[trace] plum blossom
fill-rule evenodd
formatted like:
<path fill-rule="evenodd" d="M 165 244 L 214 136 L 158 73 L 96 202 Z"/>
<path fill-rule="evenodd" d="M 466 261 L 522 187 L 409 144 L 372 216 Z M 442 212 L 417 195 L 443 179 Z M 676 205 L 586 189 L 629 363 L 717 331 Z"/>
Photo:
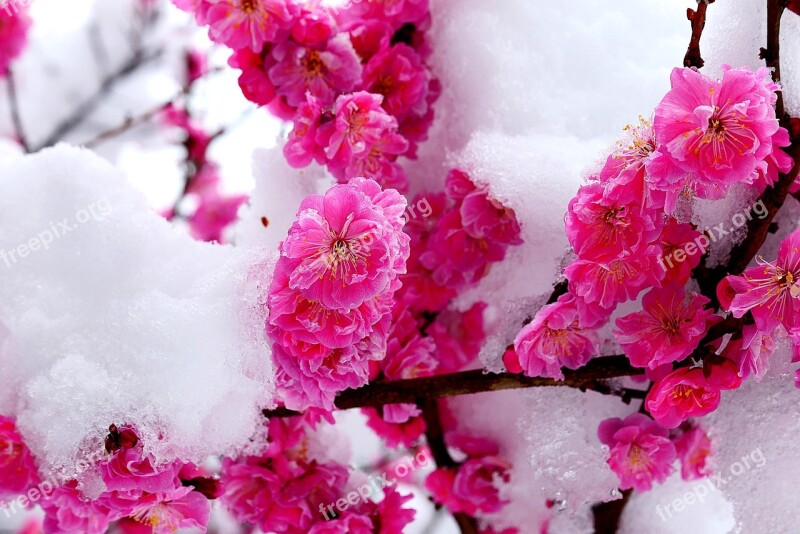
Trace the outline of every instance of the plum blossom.
<path fill-rule="evenodd" d="M 667 428 L 675 428 L 690 417 L 700 417 L 716 410 L 720 402 L 720 390 L 737 388 L 741 383 L 736 364 L 726 358 L 722 363 L 709 365 L 705 369 L 698 367 L 685 367 L 679 368 L 655 383 L 645 400 L 645 406 L 654 419 Z"/>
<path fill-rule="evenodd" d="M 409 46 L 399 43 L 384 50 L 373 56 L 366 65 L 364 71 L 364 85 L 369 92 L 382 95 L 384 99 L 382 105 L 387 112 L 397 118 L 399 124 L 410 115 L 425 115 L 428 105 L 427 96 L 430 80 L 430 74 L 415 50 Z"/>
<path fill-rule="evenodd" d="M 669 432 L 659 424 L 643 414 L 634 413 L 624 419 L 616 418 L 607 419 L 601 422 L 598 428 L 598 437 L 602 443 L 610 447 L 610 455 L 607 461 L 611 468 L 620 480 L 620 489 L 632 488 L 638 491 L 647 491 L 651 489 L 654 482 L 663 483 L 672 471 L 671 465 L 676 457 L 675 447 L 669 438 Z"/>
<path fill-rule="evenodd" d="M 455 310 L 446 310 L 440 313 L 432 325 L 428 328 L 427 332 L 434 340 L 440 367 L 443 372 L 455 372 L 463 369 L 477 358 L 485 337 L 483 316 L 486 304 L 478 301 L 470 309 L 462 313 Z"/>
<path fill-rule="evenodd" d="M 599 341 L 595 331 L 582 322 L 576 300 L 571 294 L 560 296 L 556 303 L 546 305 L 537 313 L 532 322 L 525 326 L 517 335 L 513 345 L 521 367 L 527 376 L 545 376 L 559 379 L 563 378 L 562 367 L 576 369 L 586 364 L 597 352 Z"/>
<path fill-rule="evenodd" d="M 746 380 L 752 373 L 756 382 L 760 382 L 770 368 L 770 359 L 775 349 L 775 341 L 772 335 L 761 331 L 754 325 L 745 325 L 742 329 L 741 336 L 737 336 L 730 340 L 722 354 L 736 363 L 739 369 L 739 375 Z"/>
<path fill-rule="evenodd" d="M 375 408 L 366 408 L 361 410 L 367 416 L 367 425 L 379 436 L 383 439 L 387 446 L 392 448 L 403 447 L 410 448 L 424 433 L 426 429 L 425 421 L 421 416 L 411 417 L 402 423 L 388 423 Z"/>
<path fill-rule="evenodd" d="M 309 93 L 326 105 L 332 105 L 337 95 L 352 91 L 361 78 L 361 65 L 348 39 L 342 35 L 330 40 L 323 48 L 299 46 L 291 41 L 284 41 L 274 47 L 271 52 L 276 64 L 269 69 L 269 78 L 277 89 L 276 93 L 284 97 L 290 106 L 298 106 L 306 101 L 306 94 Z"/>
<path fill-rule="evenodd" d="M 570 282 L 570 291 L 590 305 L 594 303 L 604 308 L 612 308 L 618 303 L 636 298 L 643 289 L 658 285 L 664 273 L 656 263 L 657 247 L 653 245 L 633 254 L 623 254 L 619 257 L 606 262 L 598 262 L 587 260 L 578 260 L 569 265 L 565 271 L 565 275 Z"/>
<path fill-rule="evenodd" d="M 697 192 L 703 198 L 720 198 L 732 184 L 739 182 L 752 183 L 760 163 L 773 152 L 772 139 L 779 126 L 773 109 L 776 85 L 765 81 L 769 76 L 769 69 L 761 68 L 754 72 L 744 69 L 733 69 L 726 66 L 721 80 L 714 80 L 693 69 L 675 68 L 671 76 L 672 87 L 656 109 L 654 124 L 660 155 L 665 159 L 657 171 L 651 167 L 651 177 L 656 188 L 665 190 L 690 180 L 698 187 Z"/>
<path fill-rule="evenodd" d="M 99 467 L 102 478 L 108 490 L 126 491 L 131 490 L 140 490 L 150 493 L 166 493 L 179 485 L 178 474 L 182 466 L 177 462 L 161 466 L 157 465 L 154 459 L 144 453 L 144 445 L 131 426 L 125 425 L 118 428 L 112 424 L 106 443 L 106 449 L 112 456 L 100 462 Z"/>
<path fill-rule="evenodd" d="M 499 491 L 499 484 L 508 482 L 511 465 L 503 459 L 497 456 L 485 456 L 477 458 L 469 458 L 456 469 L 440 468 L 436 470 L 428 476 L 425 482 L 425 486 L 431 493 L 434 499 L 456 513 L 462 512 L 471 515 L 479 513 L 493 513 L 502 509 L 508 503 L 500 498 Z"/>
<path fill-rule="evenodd" d="M 101 499 L 91 501 L 85 498 L 77 488 L 77 481 L 72 481 L 55 489 L 50 496 L 42 500 L 40 504 L 45 513 L 44 526 L 44 532 L 58 534 L 72 534 L 78 532 L 89 534 L 102 534 L 106 532 L 109 525 L 112 521 L 128 514 L 120 514 L 115 512 Z"/>
<path fill-rule="evenodd" d="M 681 473 L 682 479 L 688 481 L 703 478 L 709 475 L 711 471 L 708 460 L 711 452 L 711 441 L 703 430 L 699 427 L 694 427 L 681 434 L 678 438 L 674 440 L 677 455 L 681 462 Z"/>
<path fill-rule="evenodd" d="M 230 66 L 242 71 L 238 79 L 238 84 L 245 98 L 258 105 L 263 106 L 270 104 L 275 99 L 277 90 L 268 75 L 268 71 L 274 63 L 272 56 L 268 53 L 254 52 L 247 48 L 234 51 L 228 62 Z"/>
<path fill-rule="evenodd" d="M 576 253 L 581 259 L 597 261 L 606 261 L 615 259 L 624 252 L 633 253 L 655 240 L 660 231 L 660 219 L 642 211 L 639 205 L 613 200 L 605 196 L 603 186 L 597 182 L 581 187 L 577 194 L 570 202 L 566 218 L 566 230 L 567 236 Z"/>
<path fill-rule="evenodd" d="M 800 327 L 800 228 L 785 238 L 781 244 L 776 262 L 767 262 L 758 257 L 759 265 L 746 270 L 741 276 L 728 276 L 723 282 L 727 291 L 719 291 L 722 305 L 737 317 L 742 317 L 748 310 L 752 313 L 757 327 L 765 333 L 769 333 L 781 324 L 790 332 Z"/>
<path fill-rule="evenodd" d="M 25 492 L 38 482 L 38 474 L 36 465 L 33 457 L 18 431 L 14 420 L 0 415 L 0 498 L 14 497 Z"/>
<path fill-rule="evenodd" d="M 699 294 L 685 294 L 683 286 L 668 286 L 663 288 L 654 288 L 645 295 L 642 301 L 643 310 L 619 318 L 616 322 L 617 328 L 614 332 L 617 341 L 634 366 L 654 368 L 665 364 L 682 360 L 690 355 L 704 335 L 714 312 L 703 307 L 711 300 Z"/>
<path fill-rule="evenodd" d="M 293 3 L 286 0 L 214 0 L 209 8 L 206 15 L 209 26 L 209 34 L 212 40 L 223 43 L 234 49 L 240 49 L 248 47 L 255 52 L 259 52 L 266 43 L 274 41 L 279 32 L 290 29 L 295 8 Z"/>
<path fill-rule="evenodd" d="M 10 2 L 10 9 L 6 9 L 7 6 L 0 4 L 0 80 L 5 76 L 11 63 L 23 50 L 27 42 L 27 38 L 28 30 L 31 24 L 31 19 L 27 10 L 28 3 L 18 3 Z"/>
<path fill-rule="evenodd" d="M 685 260 L 680 262 L 676 261 L 672 262 L 668 258 L 673 258 L 676 250 L 685 250 L 685 246 L 690 242 L 694 243 L 702 234 L 696 230 L 688 223 L 679 223 L 674 218 L 670 218 L 663 228 L 660 238 L 660 243 L 662 250 L 659 259 L 659 268 L 666 272 L 662 283 L 666 284 L 673 282 L 679 285 L 685 284 L 691 276 L 692 270 L 698 266 L 703 254 L 686 254 Z"/>
<path fill-rule="evenodd" d="M 210 516 L 210 504 L 207 498 L 190 487 L 178 487 L 165 493 L 153 494 L 148 494 L 140 498 L 129 515 L 138 522 L 152 527 L 153 534 L 170 534 L 180 529 L 196 529 L 201 532 L 205 532 Z"/>

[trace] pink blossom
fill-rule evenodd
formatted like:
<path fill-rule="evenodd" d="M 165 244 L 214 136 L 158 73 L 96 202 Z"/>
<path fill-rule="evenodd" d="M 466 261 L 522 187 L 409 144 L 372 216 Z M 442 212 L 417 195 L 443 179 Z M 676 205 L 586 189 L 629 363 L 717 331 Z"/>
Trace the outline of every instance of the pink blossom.
<path fill-rule="evenodd" d="M 760 162 L 757 169 L 758 175 L 756 182 L 757 190 L 762 192 L 767 187 L 771 186 L 779 180 L 779 174 L 789 173 L 794 165 L 794 160 L 781 149 L 791 146 L 789 132 L 784 128 L 779 128 L 772 138 L 772 144 L 773 148 L 772 152 L 764 161 Z"/>
<path fill-rule="evenodd" d="M 262 106 L 270 104 L 275 98 L 277 90 L 268 75 L 268 71 L 275 62 L 270 53 L 258 53 L 246 48 L 234 51 L 228 62 L 231 67 L 241 70 L 242 72 L 238 79 L 238 83 L 243 94 L 248 100 Z"/>
<path fill-rule="evenodd" d="M 687 254 L 685 247 L 688 243 L 699 243 L 703 240 L 696 241 L 702 234 L 695 230 L 689 223 L 678 223 L 674 218 L 670 218 L 663 228 L 660 239 L 661 249 L 661 254 L 659 258 L 659 268 L 665 272 L 663 283 L 673 282 L 680 285 L 685 284 L 691 276 L 692 270 L 698 266 L 704 251 L 694 254 Z M 674 253 L 679 250 L 683 250 L 685 255 L 684 261 L 677 261 Z"/>
<path fill-rule="evenodd" d="M 354 346 L 343 349 L 327 349 L 324 356 L 313 358 L 296 358 L 285 351 L 279 344 L 275 343 L 273 347 L 273 359 L 276 365 L 276 383 L 287 408 L 301 411 L 311 406 L 331 410 L 335 407 L 333 403 L 337 393 L 348 388 L 357 388 L 366 384 L 368 380 L 369 366 L 368 361 Z"/>
<path fill-rule="evenodd" d="M 310 93 L 325 105 L 333 104 L 337 95 L 352 91 L 361 78 L 361 66 L 354 50 L 345 36 L 340 36 L 331 40 L 322 48 L 307 48 L 288 41 L 281 42 L 272 49 L 272 55 L 276 64 L 269 69 L 269 77 L 277 89 L 277 94 L 284 96 L 289 106 L 298 106 L 306 101 L 306 93 Z"/>
<path fill-rule="evenodd" d="M 387 112 L 397 118 L 398 123 L 402 123 L 405 118 L 411 115 L 425 115 L 428 107 L 427 96 L 430 79 L 430 74 L 417 53 L 414 49 L 404 44 L 400 43 L 383 50 L 372 57 L 366 65 L 364 71 L 363 82 L 365 87 L 369 92 L 383 95 L 384 99 L 382 105 Z"/>
<path fill-rule="evenodd" d="M 403 225 L 402 216 L 406 200 L 397 193 L 388 190 L 382 194 L 383 205 L 377 205 L 368 195 L 381 188 L 373 180 L 354 180 L 346 185 L 333 186 L 324 196 L 314 195 L 307 197 L 301 204 L 296 222 L 291 227 L 287 238 L 282 245 L 282 260 L 289 270 L 289 286 L 302 294 L 304 298 L 316 302 L 330 310 L 351 310 L 387 291 L 395 291 L 399 285 L 397 277 L 405 272 L 405 263 L 409 253 L 409 237 L 400 231 Z"/>
<path fill-rule="evenodd" d="M 328 159 L 336 166 L 347 167 L 357 158 L 366 157 L 372 148 L 380 143 L 384 136 L 396 132 L 397 126 L 396 119 L 386 113 L 381 106 L 382 96 L 361 91 L 352 94 L 342 95 L 337 98 L 334 107 L 334 118 L 331 137 L 326 152 Z"/>
<path fill-rule="evenodd" d="M 416 514 L 415 509 L 403 506 L 412 500 L 413 496 L 410 494 L 400 494 L 397 490 L 396 486 L 392 485 L 384 489 L 384 499 L 377 504 L 377 509 L 372 515 L 377 519 L 376 523 L 380 525 L 380 530 L 381 534 L 403 534 L 406 526 L 413 521 Z"/>
<path fill-rule="evenodd" d="M 109 436 L 106 442 L 106 449 L 112 456 L 100 462 L 99 467 L 102 478 L 108 490 L 126 491 L 131 490 L 139 490 L 151 493 L 163 493 L 171 490 L 179 485 L 178 474 L 182 465 L 176 462 L 164 465 L 157 465 L 152 457 L 144 453 L 144 445 L 138 438 L 134 429 L 129 426 L 122 426 L 118 428 L 112 424 Z"/>
<path fill-rule="evenodd" d="M 464 313 L 453 310 L 445 310 L 440 313 L 432 325 L 428 328 L 427 333 L 435 340 L 436 353 L 440 363 L 440 367 L 443 372 L 454 372 L 462 370 L 477 358 L 485 338 L 483 315 L 487 305 L 479 301 Z"/>
<path fill-rule="evenodd" d="M 595 303 L 604 308 L 612 308 L 618 303 L 635 299 L 642 290 L 658 284 L 664 273 L 656 264 L 657 246 L 651 246 L 632 255 L 624 254 L 618 258 L 605 262 L 598 262 L 587 260 L 579 260 L 572 263 L 564 272 L 570 283 L 570 291 L 590 305 Z"/>
<path fill-rule="evenodd" d="M 694 480 L 706 477 L 711 473 L 711 471 L 708 461 L 711 451 L 711 441 L 703 430 L 699 427 L 693 427 L 682 434 L 674 442 L 678 457 L 681 462 L 681 473 L 683 480 Z"/>
<path fill-rule="evenodd" d="M 570 202 L 566 218 L 566 234 L 576 253 L 581 259 L 597 261 L 607 261 L 615 259 L 623 253 L 633 253 L 655 240 L 661 229 L 660 220 L 642 211 L 638 204 L 628 204 L 606 197 L 602 184 L 594 183 L 580 188 L 577 195 Z"/>
<path fill-rule="evenodd" d="M 326 161 L 324 149 L 327 141 L 321 133 L 323 114 L 332 117 L 329 111 L 324 109 L 319 99 L 308 93 L 305 101 L 300 105 L 294 118 L 294 126 L 283 149 L 287 161 L 293 168 L 300 168 L 308 166 L 312 161 L 322 164 Z"/>
<path fill-rule="evenodd" d="M 12 61 L 21 54 L 27 42 L 27 35 L 31 22 L 27 7 L 30 3 L 12 2 L 0 3 L 0 80 L 5 76 Z"/>
<path fill-rule="evenodd" d="M 671 465 L 676 457 L 675 447 L 669 439 L 667 430 L 643 414 L 634 413 L 624 419 L 616 418 L 607 419 L 601 422 L 598 428 L 598 437 L 602 443 L 610 447 L 610 454 L 608 464 L 620 480 L 620 489 L 632 488 L 638 491 L 647 491 L 651 489 L 654 482 L 663 483 L 672 471 Z"/>
<path fill-rule="evenodd" d="M 316 47 L 322 45 L 334 36 L 336 32 L 335 21 L 328 8 L 310 3 L 301 6 L 302 11 L 295 21 L 291 29 L 291 36 L 293 40 L 303 46 Z"/>
<path fill-rule="evenodd" d="M 322 519 L 319 510 L 320 505 L 334 504 L 341 495 L 348 478 L 347 470 L 341 466 L 333 464 L 320 464 L 289 453 L 268 458 L 250 457 L 237 461 L 223 459 L 222 476 L 224 492 L 220 500 L 239 522 L 254 524 L 266 532 L 286 532 L 294 534 L 303 534 L 308 532 L 312 525 Z"/>
<path fill-rule="evenodd" d="M 38 482 L 38 474 L 36 465 L 33 457 L 18 431 L 14 420 L 0 415 L 0 498 L 14 497 L 25 492 Z"/>
<path fill-rule="evenodd" d="M 351 4 L 348 15 L 354 17 L 383 19 L 389 21 L 397 28 L 406 23 L 412 23 L 421 21 L 427 16 L 429 9 L 429 0 L 354 0 Z"/>
<path fill-rule="evenodd" d="M 77 488 L 77 482 L 73 481 L 55 489 L 51 495 L 40 502 L 45 514 L 44 525 L 44 531 L 50 534 L 73 534 L 79 532 L 83 534 L 104 534 L 112 520 L 118 519 L 122 516 L 114 512 L 100 500 L 90 501 L 85 499 Z"/>
<path fill-rule="evenodd" d="M 739 374 L 742 378 L 747 378 L 752 372 L 756 382 L 760 382 L 769 369 L 771 357 L 775 349 L 775 342 L 772 335 L 763 332 L 754 325 L 745 325 L 742 329 L 741 337 L 736 337 L 728 342 L 723 352 L 725 356 L 738 364 Z"/>
<path fill-rule="evenodd" d="M 349 514 L 342 518 L 316 523 L 308 532 L 308 534 L 340 534 L 344 533 L 353 534 L 374 534 L 375 528 L 369 517 L 361 515 Z"/>
<path fill-rule="evenodd" d="M 208 11 L 212 5 L 212 0 L 173 0 L 173 3 L 179 8 L 190 13 L 194 13 L 197 24 L 202 26 L 207 24 L 207 17 Z"/>
<path fill-rule="evenodd" d="M 721 389 L 736 389 L 741 383 L 741 379 L 738 375 L 736 365 L 728 359 L 721 365 L 709 365 L 706 373 L 703 368 L 678 368 L 663 379 L 655 383 L 645 400 L 645 406 L 654 419 L 667 428 L 675 428 L 690 417 L 701 417 L 715 410 L 719 406 Z"/>
<path fill-rule="evenodd" d="M 207 15 L 210 37 L 215 41 L 220 42 L 234 49 L 240 49 L 248 47 L 256 52 L 260 51 L 265 44 L 274 41 L 279 33 L 289 29 L 293 19 L 293 4 L 284 0 L 215 0 L 208 10 Z"/>
<path fill-rule="evenodd" d="M 361 410 L 367 417 L 367 424 L 376 434 L 382 438 L 388 447 L 396 448 L 401 446 L 408 448 L 412 446 L 424 434 L 426 427 L 423 417 L 412 417 L 402 423 L 389 423 L 380 415 L 376 409 L 370 408 L 366 408 Z"/>
<path fill-rule="evenodd" d="M 515 350 L 525 374 L 529 376 L 545 376 L 559 379 L 563 378 L 562 367 L 576 369 L 584 365 L 596 354 L 599 341 L 595 332 L 582 324 L 575 299 L 568 295 L 560 297 L 556 303 L 546 305 L 538 311 L 532 322 L 527 325 L 518 333 L 514 343 Z"/>
<path fill-rule="evenodd" d="M 216 192 L 203 194 L 200 198 L 200 203 L 196 210 L 187 220 L 190 228 L 190 232 L 194 238 L 201 241 L 218 242 L 225 242 L 224 231 L 238 219 L 238 210 L 249 198 L 245 195 L 224 196 Z"/>
<path fill-rule="evenodd" d="M 509 482 L 509 471 L 511 467 L 509 463 L 497 456 L 486 456 L 479 458 L 470 458 L 460 465 L 457 470 L 445 468 L 440 468 L 429 475 L 424 485 L 431 493 L 434 499 L 456 513 L 462 512 L 471 515 L 478 513 L 494 513 L 502 509 L 508 503 L 500 498 L 499 491 L 500 484 Z"/>
<path fill-rule="evenodd" d="M 350 39 L 357 53 L 363 62 L 368 62 L 370 58 L 379 52 L 389 47 L 393 30 L 391 25 L 384 20 L 378 19 L 367 19 L 355 18 L 357 19 L 345 22 L 345 29 L 349 33 Z"/>
<path fill-rule="evenodd" d="M 769 333 L 781 324 L 790 332 L 800 326 L 800 228 L 785 238 L 781 244 L 776 261 L 770 263 L 759 259 L 759 265 L 746 270 L 742 276 L 728 276 L 725 281 L 735 295 L 730 299 L 723 293 L 721 302 L 724 307 L 732 312 L 735 317 L 742 317 L 748 310 L 752 313 L 757 327 L 765 333 Z"/>
<path fill-rule="evenodd" d="M 498 242 L 509 245 L 518 245 L 523 243 L 520 235 L 521 229 L 513 210 L 505 206 L 489 194 L 487 187 L 476 187 L 474 190 L 465 195 L 460 206 L 460 212 L 465 231 L 476 239 L 484 239 Z"/>
<path fill-rule="evenodd" d="M 693 352 L 704 335 L 714 311 L 703 308 L 711 300 L 699 294 L 685 294 L 683 287 L 675 285 L 652 289 L 642 299 L 643 310 L 622 317 L 616 320 L 617 329 L 614 333 L 617 341 L 634 366 L 654 368 L 664 364 L 683 360 Z"/>
<path fill-rule="evenodd" d="M 745 69 L 733 69 L 725 67 L 721 81 L 713 80 L 692 69 L 675 68 L 671 77 L 672 88 L 655 110 L 655 128 L 660 151 L 677 170 L 670 176 L 653 175 L 654 185 L 659 188 L 672 185 L 675 176 L 692 173 L 701 186 L 703 198 L 720 198 L 731 184 L 739 182 L 751 183 L 759 164 L 773 152 L 772 137 L 779 128 L 773 107 L 775 87 L 764 82 L 769 76 L 769 70 L 763 67 L 754 73 Z"/>
<path fill-rule="evenodd" d="M 190 487 L 178 487 L 164 493 L 144 495 L 137 503 L 130 514 L 132 518 L 151 527 L 153 534 L 170 534 L 180 529 L 193 528 L 205 533 L 210 516 L 210 504 L 207 498 Z"/>

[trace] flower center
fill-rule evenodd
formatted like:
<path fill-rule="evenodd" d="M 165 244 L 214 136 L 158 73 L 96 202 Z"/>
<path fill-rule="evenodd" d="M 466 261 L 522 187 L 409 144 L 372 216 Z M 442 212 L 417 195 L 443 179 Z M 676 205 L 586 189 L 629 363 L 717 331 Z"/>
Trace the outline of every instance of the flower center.
<path fill-rule="evenodd" d="M 307 77 L 315 77 L 321 74 L 325 64 L 322 61 L 318 52 L 314 50 L 310 50 L 301 61 Z"/>
<path fill-rule="evenodd" d="M 257 0 L 241 0 L 241 10 L 248 15 L 253 13 L 256 9 L 256 4 Z"/>
<path fill-rule="evenodd" d="M 373 92 L 386 96 L 390 93 L 394 85 L 393 79 L 387 75 L 380 75 L 372 88 Z"/>

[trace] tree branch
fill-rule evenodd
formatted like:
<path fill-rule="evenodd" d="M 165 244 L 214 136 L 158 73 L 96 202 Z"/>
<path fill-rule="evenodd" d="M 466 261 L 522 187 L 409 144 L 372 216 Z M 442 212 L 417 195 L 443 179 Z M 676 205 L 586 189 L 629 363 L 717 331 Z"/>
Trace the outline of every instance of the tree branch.
<path fill-rule="evenodd" d="M 687 17 L 691 24 L 692 32 L 689 46 L 685 55 L 683 63 L 685 67 L 693 67 L 700 68 L 704 65 L 704 61 L 701 56 L 700 47 L 700 41 L 706 20 L 706 13 L 708 5 L 715 0 L 698 0 L 698 6 L 696 11 L 689 8 L 687 10 Z"/>
<path fill-rule="evenodd" d="M 7 72 L 7 86 L 11 116 L 15 131 L 15 134 L 24 151 L 27 153 L 31 152 L 25 131 L 21 119 L 17 94 L 15 77 L 13 71 L 9 68 Z"/>
<path fill-rule="evenodd" d="M 444 439 L 444 435 L 440 417 L 437 399 L 426 398 L 419 401 L 418 405 L 422 411 L 424 419 L 426 423 L 426 439 L 428 443 L 435 462 L 439 468 L 455 469 L 458 465 L 453 459 L 448 450 Z M 464 513 L 452 513 L 453 516 L 459 527 L 462 534 L 478 534 L 477 522 L 474 517 Z"/>
<path fill-rule="evenodd" d="M 760 48 L 760 57 L 765 60 L 766 64 L 772 71 L 772 75 L 773 79 L 776 83 L 780 83 L 781 76 L 780 61 L 780 37 L 781 19 L 786 6 L 786 0 L 767 0 L 767 48 Z M 776 113 L 779 119 L 783 121 L 784 115 L 784 105 L 782 91 L 777 92 Z"/>

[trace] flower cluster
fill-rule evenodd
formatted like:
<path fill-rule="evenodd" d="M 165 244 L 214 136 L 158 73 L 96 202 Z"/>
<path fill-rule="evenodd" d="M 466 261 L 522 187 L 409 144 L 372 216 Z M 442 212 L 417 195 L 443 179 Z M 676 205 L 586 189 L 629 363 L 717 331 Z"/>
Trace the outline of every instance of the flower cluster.
<path fill-rule="evenodd" d="M 598 437 L 603 444 L 609 447 L 608 465 L 620 480 L 620 489 L 632 488 L 638 491 L 649 491 L 654 483 L 663 483 L 672 472 L 675 460 L 679 458 L 681 466 L 681 475 L 684 480 L 695 480 L 712 474 L 707 461 L 711 453 L 711 442 L 701 427 L 690 427 L 672 433 L 659 424 L 643 414 L 634 413 L 624 419 L 614 418 L 603 420 L 598 428 Z"/>
<path fill-rule="evenodd" d="M 3 499 L 21 494 L 38 483 L 38 471 L 33 456 L 18 432 L 14 420 L 0 415 L 0 498 Z"/>
<path fill-rule="evenodd" d="M 310 406 L 332 409 L 335 394 L 347 388 L 356 388 L 368 383 L 370 361 L 384 359 L 395 294 L 401 284 L 399 276 L 406 272 L 406 261 L 409 255 L 409 238 L 402 230 L 406 200 L 394 190 L 382 190 L 374 180 L 356 178 L 345 185 L 334 186 L 326 194 L 307 197 L 299 208 L 296 220 L 283 244 L 268 296 L 269 314 L 267 329 L 273 343 L 273 356 L 277 369 L 278 384 L 287 407 L 301 410 Z"/>
<path fill-rule="evenodd" d="M 235 50 L 229 64 L 243 72 L 238 80 L 244 95 L 253 102 L 266 106 L 279 117 L 293 121 L 294 128 L 285 147 L 285 154 L 291 166 L 304 167 L 314 161 L 324 165 L 343 183 L 355 176 L 371 178 L 388 187 L 404 191 L 408 182 L 403 169 L 396 161 L 399 156 L 415 157 L 417 144 L 425 139 L 433 117 L 432 105 L 439 93 L 438 83 L 432 76 L 426 62 L 430 50 L 423 35 L 430 22 L 427 0 L 404 0 L 384 7 L 382 3 L 354 2 L 336 9 L 317 1 L 300 3 L 289 0 L 176 0 L 177 6 L 193 12 L 199 24 L 208 25 L 210 38 Z"/>
<path fill-rule="evenodd" d="M 389 332 L 386 358 L 374 366 L 370 380 L 382 379 L 393 380 L 426 376 L 462 370 L 476 359 L 485 336 L 483 322 L 484 303 L 477 302 L 464 312 L 448 308 L 451 299 L 459 292 L 474 285 L 488 273 L 492 264 L 502 260 L 508 247 L 521 243 L 520 228 L 514 213 L 491 195 L 487 187 L 477 183 L 464 171 L 452 169 L 445 180 L 446 193 L 422 193 L 411 202 L 412 206 L 425 205 L 429 208 L 424 217 L 409 218 L 405 230 L 410 237 L 411 247 L 407 273 L 401 276 L 402 287 L 396 296 L 397 302 Z M 410 446 L 426 429 L 414 405 L 390 405 L 383 407 L 379 415 L 376 410 L 366 410 L 370 426 L 389 443 Z"/>
<path fill-rule="evenodd" d="M 27 40 L 28 31 L 31 24 L 31 20 L 28 14 L 28 5 L 16 5 L 13 1 L 9 5 L 5 5 L 0 4 L 0 79 L 5 77 L 12 61 L 19 56 L 25 47 Z"/>
<path fill-rule="evenodd" d="M 439 467 L 426 478 L 425 486 L 436 502 L 446 507 L 453 513 L 465 513 L 471 516 L 478 516 L 499 512 L 508 503 L 499 496 L 501 487 L 509 483 L 511 464 L 500 456 L 497 445 L 485 439 L 453 433 L 447 435 L 449 445 L 466 455 L 466 459 L 455 468 Z"/>
<path fill-rule="evenodd" d="M 41 502 L 45 513 L 44 528 L 47 533 L 61 533 L 84 532 L 90 534 L 103 534 L 111 523 L 127 518 L 150 527 L 154 533 L 170 533 L 183 528 L 192 528 L 205 532 L 210 516 L 210 499 L 216 499 L 218 491 L 218 481 L 192 464 L 179 461 L 159 465 L 149 453 L 133 428 L 126 425 L 119 427 L 112 425 L 105 445 L 107 456 L 97 465 L 105 490 L 99 495 L 90 499 L 79 489 L 77 480 L 72 480 L 57 488 Z"/>
<path fill-rule="evenodd" d="M 332 462 L 320 462 L 308 456 L 309 438 L 303 417 L 284 418 L 269 421 L 269 441 L 266 450 L 260 455 L 235 459 L 224 458 L 221 481 L 224 491 L 219 499 L 238 521 L 259 527 L 263 531 L 294 534 L 314 533 L 319 534 L 351 532 L 362 534 L 401 534 L 405 525 L 413 520 L 415 511 L 402 507 L 412 496 L 399 494 L 394 486 L 384 488 L 385 498 L 379 503 L 365 501 L 333 513 L 327 508 L 353 489 L 349 484 L 349 471 L 344 467 Z"/>

